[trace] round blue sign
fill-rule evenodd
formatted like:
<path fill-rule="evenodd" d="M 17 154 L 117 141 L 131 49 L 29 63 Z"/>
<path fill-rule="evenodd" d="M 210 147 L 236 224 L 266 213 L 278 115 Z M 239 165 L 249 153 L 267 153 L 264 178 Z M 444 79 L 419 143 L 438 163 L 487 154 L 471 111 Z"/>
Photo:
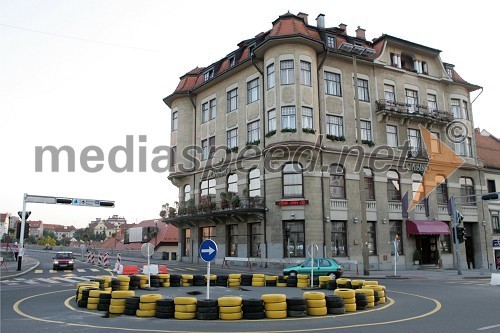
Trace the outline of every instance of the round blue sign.
<path fill-rule="evenodd" d="M 217 252 L 217 244 L 213 241 L 209 239 L 203 241 L 200 246 L 200 255 L 202 259 L 206 262 L 209 262 L 214 260 L 216 256 Z"/>

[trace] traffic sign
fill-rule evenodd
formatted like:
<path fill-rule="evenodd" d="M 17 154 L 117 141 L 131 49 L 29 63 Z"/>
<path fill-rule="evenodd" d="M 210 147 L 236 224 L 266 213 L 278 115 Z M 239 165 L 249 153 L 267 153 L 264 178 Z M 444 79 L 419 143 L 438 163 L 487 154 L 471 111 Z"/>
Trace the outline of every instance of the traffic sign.
<path fill-rule="evenodd" d="M 206 262 L 209 262 L 214 260 L 216 256 L 217 252 L 217 244 L 213 241 L 209 239 L 207 239 L 202 242 L 200 246 L 200 255 L 202 259 Z"/>

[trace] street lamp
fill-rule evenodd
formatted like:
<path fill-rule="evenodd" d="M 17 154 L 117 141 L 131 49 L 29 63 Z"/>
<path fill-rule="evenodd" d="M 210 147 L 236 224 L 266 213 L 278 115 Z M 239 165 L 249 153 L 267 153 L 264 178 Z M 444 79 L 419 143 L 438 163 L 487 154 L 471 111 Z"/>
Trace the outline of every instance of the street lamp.
<path fill-rule="evenodd" d="M 352 44 L 350 43 L 344 42 L 340 45 L 339 49 L 351 55 L 353 60 L 354 84 L 355 114 L 356 114 L 356 129 L 358 146 L 362 143 L 361 116 L 359 105 L 357 65 L 357 56 L 361 55 L 370 58 L 376 53 L 374 49 Z M 359 171 L 359 188 L 361 212 L 361 228 L 362 250 L 364 276 L 369 275 L 368 240 L 368 228 L 366 212 L 365 182 L 364 179 L 364 169 L 362 166 Z M 362 154 L 360 150 L 358 154 Z"/>

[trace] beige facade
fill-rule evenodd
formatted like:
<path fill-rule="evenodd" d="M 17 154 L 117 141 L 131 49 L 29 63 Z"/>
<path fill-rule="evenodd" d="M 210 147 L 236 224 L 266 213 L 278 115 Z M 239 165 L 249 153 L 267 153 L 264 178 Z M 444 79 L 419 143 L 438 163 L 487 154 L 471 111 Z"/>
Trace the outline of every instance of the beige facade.
<path fill-rule="evenodd" d="M 272 262 L 288 257 L 305 258 L 309 244 L 317 244 L 320 256 L 334 257 L 342 261 L 362 261 L 361 225 L 368 221 L 368 243 L 370 269 L 390 269 L 393 263 L 393 241 L 396 234 L 401 238 L 399 268 L 414 269 L 413 254 L 416 247 L 422 251 L 421 264 L 441 265 L 445 268 L 455 267 L 454 247 L 447 235 L 407 235 L 401 198 L 407 191 L 410 199 L 418 186 L 418 171 L 422 175 L 428 161 L 418 125 L 432 132 L 464 158 L 464 164 L 448 178 L 439 195 L 435 191 L 430 194 L 428 214 L 422 202 L 409 212 L 409 221 L 441 221 L 452 228 L 444 196 L 461 195 L 467 189 L 479 194 L 484 191 L 475 150 L 470 92 L 480 88 L 462 80 L 451 65 L 442 62 L 437 50 L 386 35 L 372 42 L 359 37 L 348 37 L 342 28 L 328 28 L 307 25 L 303 18 L 288 13 L 273 22 L 273 30 L 239 44 L 240 50 L 203 69 L 198 68 L 183 76 L 176 92 L 165 98 L 175 120 L 170 143 L 176 149 L 175 163 L 169 178 L 179 189 L 180 210 L 166 219 L 179 227 L 180 260 L 199 261 L 198 247 L 203 239 L 211 238 L 217 242 L 220 254 L 218 260 L 225 256 L 258 258 Z M 483 211 L 472 205 L 461 209 L 471 233 L 473 263 L 477 268 L 485 263 L 485 240 L 482 234 Z M 342 43 L 357 45 L 374 53 L 356 58 L 360 118 L 362 122 L 362 144 L 357 145 L 354 82 L 353 53 L 342 50 Z M 367 196 L 362 208 L 359 189 L 360 167 L 366 168 Z M 240 204 L 225 206 L 224 195 L 236 186 Z M 466 133 L 463 142 L 454 143 L 450 134 L 456 124 Z M 463 243 L 460 247 L 464 267 L 468 259 Z M 213 206 L 196 207 L 208 196 Z M 291 228 L 290 245 L 283 235 L 287 226 Z M 367 221 L 361 221 L 362 209 L 366 212 Z M 215 154 L 210 154 L 210 145 L 215 144 Z M 196 147 L 196 153 L 188 152 L 189 147 Z M 284 26 L 298 30 L 293 33 Z M 233 103 L 236 90 L 237 106 Z M 403 147 L 407 140 L 411 147 Z"/>

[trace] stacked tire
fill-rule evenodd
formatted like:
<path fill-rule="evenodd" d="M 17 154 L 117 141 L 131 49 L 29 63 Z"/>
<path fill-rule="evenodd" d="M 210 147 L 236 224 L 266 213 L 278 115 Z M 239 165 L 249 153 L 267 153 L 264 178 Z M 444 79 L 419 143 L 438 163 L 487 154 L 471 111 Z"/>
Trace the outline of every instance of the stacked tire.
<path fill-rule="evenodd" d="M 170 274 L 158 274 L 160 285 L 162 287 L 170 287 Z"/>
<path fill-rule="evenodd" d="M 374 298 L 374 291 L 375 290 L 364 287 L 363 288 L 354 290 L 357 293 L 362 293 L 366 295 L 367 303 L 367 308 L 369 308 L 374 307 L 374 303 L 375 299 Z"/>
<path fill-rule="evenodd" d="M 241 274 L 240 285 L 241 286 L 252 286 L 252 283 L 253 275 L 249 274 Z"/>
<path fill-rule="evenodd" d="M 332 280 L 334 279 L 328 281 L 327 289 L 330 290 L 334 290 L 338 288 L 336 280 Z"/>
<path fill-rule="evenodd" d="M 182 274 L 181 276 L 182 278 L 181 283 L 183 287 L 193 286 L 193 275 L 189 274 Z"/>
<path fill-rule="evenodd" d="M 355 294 L 356 304 L 356 310 L 365 310 L 367 307 L 368 302 L 367 299 L 367 295 L 363 293 L 357 293 Z"/>
<path fill-rule="evenodd" d="M 323 292 L 304 292 L 303 296 L 306 298 L 307 302 L 307 315 L 312 316 L 325 316 L 327 313 L 327 311 L 325 295 Z"/>
<path fill-rule="evenodd" d="M 99 290 L 89 290 L 89 292 L 87 300 L 87 309 L 93 310 L 97 310 L 101 293 L 110 293 L 109 291 Z"/>
<path fill-rule="evenodd" d="M 328 285 L 328 282 L 333 279 L 329 276 L 319 276 L 319 288 L 322 289 L 327 289 Z"/>
<path fill-rule="evenodd" d="M 261 297 L 264 302 L 264 306 L 266 318 L 275 319 L 282 319 L 287 317 L 287 309 L 286 294 L 266 294 Z"/>
<path fill-rule="evenodd" d="M 251 285 L 255 287 L 264 287 L 266 283 L 265 276 L 264 274 L 253 274 L 252 279 Z"/>
<path fill-rule="evenodd" d="M 118 290 L 123 291 L 129 290 L 130 283 L 131 279 L 131 277 L 123 275 L 119 275 L 117 278 L 119 281 L 119 285 Z"/>
<path fill-rule="evenodd" d="M 276 287 L 277 285 L 278 276 L 265 276 L 265 285 L 268 287 Z"/>
<path fill-rule="evenodd" d="M 196 313 L 196 319 L 201 320 L 215 320 L 219 319 L 219 310 L 218 301 L 216 300 L 207 299 L 203 300 L 198 300 L 196 306 L 197 306 Z"/>
<path fill-rule="evenodd" d="M 141 275 L 138 275 L 140 280 L 139 288 L 143 289 L 144 288 L 148 288 L 149 286 L 149 279 L 148 275 L 143 274 L 139 274 Z"/>
<path fill-rule="evenodd" d="M 87 308 L 88 304 L 88 300 L 90 291 L 95 290 L 100 290 L 96 287 L 84 287 L 82 288 L 81 289 L 81 293 L 79 293 L 79 295 L 77 303 L 78 307 L 85 308 Z"/>
<path fill-rule="evenodd" d="M 174 299 L 160 299 L 156 301 L 156 311 L 155 316 L 156 318 L 165 319 L 174 318 L 175 312 L 175 306 Z"/>
<path fill-rule="evenodd" d="M 386 299 L 385 286 L 379 285 L 368 285 L 365 287 L 374 290 L 374 305 L 382 304 L 386 303 Z"/>
<path fill-rule="evenodd" d="M 216 284 L 217 279 L 217 275 L 211 274 L 209 278 L 207 275 L 206 273 L 204 276 L 204 285 L 206 286 L 210 280 L 210 286 L 215 286 Z"/>
<path fill-rule="evenodd" d="M 243 318 L 252 320 L 255 319 L 262 319 L 266 318 L 264 304 L 263 300 L 259 299 L 246 299 L 242 301 L 242 304 Z"/>
<path fill-rule="evenodd" d="M 197 305 L 197 299 L 193 297 L 175 297 L 174 299 L 175 309 L 174 318 L 183 320 L 190 319 L 196 319 L 197 308 L 196 303 Z"/>
<path fill-rule="evenodd" d="M 309 287 L 309 275 L 305 274 L 298 274 L 297 277 L 297 287 L 300 288 L 305 288 Z"/>
<path fill-rule="evenodd" d="M 131 277 L 130 275 L 129 290 L 135 290 L 139 289 L 141 283 L 141 279 L 139 275 L 132 275 Z"/>
<path fill-rule="evenodd" d="M 205 286 L 205 277 L 202 275 L 193 275 L 193 286 Z"/>
<path fill-rule="evenodd" d="M 297 287 L 297 285 L 298 281 L 297 276 L 288 276 L 286 280 L 286 286 L 289 287 Z"/>
<path fill-rule="evenodd" d="M 125 305 L 124 314 L 130 316 L 135 316 L 138 309 L 139 309 L 140 297 L 138 296 L 130 296 L 125 299 Z"/>
<path fill-rule="evenodd" d="M 116 278 L 114 276 L 111 281 L 111 291 L 114 291 L 119 290 L 120 285 L 120 281 Z"/>
<path fill-rule="evenodd" d="M 242 297 L 236 296 L 229 297 L 222 297 L 218 298 L 218 302 L 220 315 L 220 319 L 225 320 L 239 320 L 243 318 L 242 307 Z"/>
<path fill-rule="evenodd" d="M 156 301 L 162 299 L 162 298 L 161 294 L 144 294 L 140 296 L 139 310 L 138 308 L 135 314 L 139 317 L 154 317 L 156 314 L 157 306 Z"/>
<path fill-rule="evenodd" d="M 170 286 L 173 287 L 180 287 L 181 285 L 182 276 L 180 275 L 170 275 Z"/>
<path fill-rule="evenodd" d="M 279 287 L 287 287 L 287 277 L 285 276 L 278 276 L 276 286 Z"/>
<path fill-rule="evenodd" d="M 344 304 L 344 300 L 341 296 L 335 295 L 328 295 L 326 296 L 325 296 L 327 311 L 328 314 L 337 315 L 346 313 L 345 312 Z"/>
<path fill-rule="evenodd" d="M 111 292 L 103 292 L 99 294 L 99 301 L 97 306 L 97 310 L 100 311 L 109 311 L 110 302 L 111 298 Z"/>
<path fill-rule="evenodd" d="M 240 285 L 241 278 L 241 274 L 229 274 L 228 285 L 230 288 L 233 287 L 239 287 Z"/>
<path fill-rule="evenodd" d="M 344 289 L 352 289 L 352 284 L 350 279 L 344 278 L 338 278 L 337 280 L 336 278 L 337 288 Z"/>
<path fill-rule="evenodd" d="M 354 312 L 356 311 L 356 307 L 355 290 L 351 289 L 341 288 L 336 288 L 338 289 L 334 290 L 334 294 L 343 298 L 345 311 L 348 312 Z M 361 289 L 357 289 L 357 291 L 359 290 L 363 290 Z"/>
<path fill-rule="evenodd" d="M 217 275 L 216 280 L 216 286 L 218 286 L 227 287 L 228 285 L 228 278 L 230 278 L 226 275 Z"/>
<path fill-rule="evenodd" d="M 150 287 L 157 288 L 161 287 L 160 286 L 160 277 L 159 279 L 158 275 L 150 275 Z"/>
<path fill-rule="evenodd" d="M 286 300 L 287 304 L 287 317 L 306 317 L 307 315 L 307 302 L 306 298 L 302 297 L 295 297 L 291 298 L 287 298 Z"/>
<path fill-rule="evenodd" d="M 124 291 L 121 290 L 117 291 L 112 291 L 111 293 L 111 297 L 109 311 L 110 314 L 123 314 L 125 309 L 125 299 L 128 297 L 135 296 L 135 292 L 133 291 Z"/>
<path fill-rule="evenodd" d="M 351 280 L 351 288 L 354 289 L 359 289 L 363 287 L 364 281 L 365 280 Z"/>

